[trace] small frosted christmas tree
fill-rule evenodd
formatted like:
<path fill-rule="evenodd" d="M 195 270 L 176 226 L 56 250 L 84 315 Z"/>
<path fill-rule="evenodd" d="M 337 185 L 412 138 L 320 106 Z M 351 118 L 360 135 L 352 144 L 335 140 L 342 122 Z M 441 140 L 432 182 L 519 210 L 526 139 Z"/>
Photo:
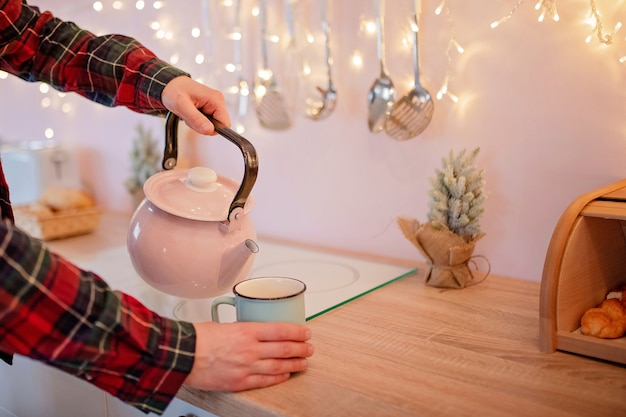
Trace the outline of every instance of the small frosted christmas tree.
<path fill-rule="evenodd" d="M 447 158 L 442 158 L 442 169 L 437 169 L 435 177 L 431 178 L 432 187 L 430 194 L 432 198 L 428 219 L 435 228 L 447 228 L 454 233 L 459 235 L 468 241 L 481 233 L 480 218 L 484 211 L 484 204 L 486 197 L 483 191 L 484 183 L 484 170 L 479 170 L 473 165 L 480 148 L 476 148 L 470 154 L 464 149 L 456 155 L 452 149 Z"/>
<path fill-rule="evenodd" d="M 431 180 L 432 188 L 430 192 L 432 199 L 428 216 L 429 221 L 424 223 L 408 217 L 399 217 L 397 221 L 402 233 L 417 248 L 427 261 L 426 283 L 431 286 L 446 288 L 462 288 L 481 281 L 474 280 L 474 273 L 470 268 L 470 260 L 475 257 L 473 253 L 476 244 L 484 235 L 480 227 L 480 218 L 484 211 L 484 204 L 486 197 L 483 191 L 484 183 L 484 170 L 479 170 L 473 165 L 480 148 L 477 148 L 469 154 L 465 149 L 457 154 L 452 150 L 442 162 L 442 169 L 436 170 L 436 175 Z M 488 260 L 481 256 L 488 264 Z"/>
<path fill-rule="evenodd" d="M 160 171 L 160 165 L 162 154 L 159 149 L 157 140 L 153 138 L 152 131 L 146 129 L 140 122 L 136 127 L 137 136 L 134 140 L 130 154 L 131 164 L 131 176 L 126 180 L 125 185 L 130 194 L 139 201 L 143 198 L 143 185 L 148 178 Z"/>

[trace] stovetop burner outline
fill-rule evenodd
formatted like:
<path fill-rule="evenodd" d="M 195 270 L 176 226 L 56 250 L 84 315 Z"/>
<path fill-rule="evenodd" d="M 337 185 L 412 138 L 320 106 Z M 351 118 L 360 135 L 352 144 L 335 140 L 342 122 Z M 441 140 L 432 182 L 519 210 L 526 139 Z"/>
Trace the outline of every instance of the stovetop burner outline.
<path fill-rule="evenodd" d="M 290 277 L 302 280 L 307 284 L 307 293 L 314 294 L 333 291 L 350 286 L 357 282 L 361 275 L 359 270 L 342 262 L 316 259 L 296 259 L 292 260 L 275 262 L 264 264 L 254 267 L 251 271 L 250 276 L 264 276 L 273 275 Z M 328 276 L 333 275 L 333 280 L 329 282 Z"/>

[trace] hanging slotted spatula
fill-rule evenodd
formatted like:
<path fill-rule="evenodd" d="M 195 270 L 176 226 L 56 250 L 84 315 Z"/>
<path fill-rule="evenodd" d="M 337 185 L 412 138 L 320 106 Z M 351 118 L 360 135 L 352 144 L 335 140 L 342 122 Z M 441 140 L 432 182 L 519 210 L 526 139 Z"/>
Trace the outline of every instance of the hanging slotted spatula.
<path fill-rule="evenodd" d="M 423 132 L 431 121 L 434 110 L 434 105 L 430 93 L 422 87 L 419 77 L 418 39 L 419 23 L 418 17 L 420 12 L 419 7 L 420 0 L 414 0 L 415 7 L 414 26 L 412 29 L 414 34 L 413 53 L 413 59 L 415 82 L 414 89 L 408 92 L 405 96 L 395 103 L 390 115 L 385 124 L 385 131 L 393 138 L 399 140 L 406 140 L 416 136 Z"/>
<path fill-rule="evenodd" d="M 376 133 L 382 131 L 390 114 L 396 98 L 396 91 L 392 81 L 389 76 L 385 67 L 384 32 L 384 22 L 385 0 L 375 0 L 377 33 L 377 50 L 380 67 L 380 74 L 371 87 L 368 96 L 368 127 L 370 131 Z"/>
<path fill-rule="evenodd" d="M 267 38 L 267 12 L 265 0 L 259 0 L 259 15 L 261 30 L 261 43 L 262 67 L 257 73 L 257 79 L 255 87 L 255 93 L 257 100 L 257 104 L 256 111 L 260 124 L 268 129 L 281 130 L 289 128 L 292 123 L 290 115 L 287 109 L 286 101 L 279 87 L 275 77 L 268 65 Z"/>

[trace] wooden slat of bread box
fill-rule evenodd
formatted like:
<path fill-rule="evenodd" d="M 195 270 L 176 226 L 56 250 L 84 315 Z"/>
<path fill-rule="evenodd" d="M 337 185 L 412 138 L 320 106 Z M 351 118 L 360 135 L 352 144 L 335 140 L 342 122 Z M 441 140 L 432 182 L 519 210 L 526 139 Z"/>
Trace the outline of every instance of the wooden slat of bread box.
<path fill-rule="evenodd" d="M 626 202 L 616 201 L 594 200 L 586 205 L 581 211 L 581 215 L 585 216 L 594 217 L 609 218 L 613 219 L 626 220 Z"/>
<path fill-rule="evenodd" d="M 626 201 L 626 187 L 624 187 L 608 193 L 602 196 L 602 198 L 610 200 L 615 200 Z"/>
<path fill-rule="evenodd" d="M 580 328 L 573 332 L 561 331 L 557 331 L 558 346 L 560 350 L 578 353 L 595 358 L 599 358 L 622 364 L 626 364 L 626 337 L 615 339 L 605 339 L 588 336 L 581 334 Z"/>

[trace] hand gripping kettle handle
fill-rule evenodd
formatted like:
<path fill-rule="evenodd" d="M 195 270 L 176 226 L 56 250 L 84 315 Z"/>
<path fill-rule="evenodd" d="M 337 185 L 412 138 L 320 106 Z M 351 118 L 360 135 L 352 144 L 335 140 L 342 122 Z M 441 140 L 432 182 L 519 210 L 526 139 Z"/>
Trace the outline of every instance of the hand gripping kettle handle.
<path fill-rule="evenodd" d="M 245 162 L 243 178 L 240 186 L 233 199 L 228 212 L 228 221 L 235 209 L 239 208 L 243 209 L 246 202 L 256 181 L 258 170 L 258 160 L 256 151 L 251 142 L 210 115 L 203 113 L 214 125 L 217 132 L 238 147 L 242 153 Z M 179 117 L 172 112 L 168 112 L 166 117 L 165 132 L 165 146 L 162 166 L 164 170 L 168 170 L 172 169 L 176 166 L 178 150 L 177 142 Z"/>

